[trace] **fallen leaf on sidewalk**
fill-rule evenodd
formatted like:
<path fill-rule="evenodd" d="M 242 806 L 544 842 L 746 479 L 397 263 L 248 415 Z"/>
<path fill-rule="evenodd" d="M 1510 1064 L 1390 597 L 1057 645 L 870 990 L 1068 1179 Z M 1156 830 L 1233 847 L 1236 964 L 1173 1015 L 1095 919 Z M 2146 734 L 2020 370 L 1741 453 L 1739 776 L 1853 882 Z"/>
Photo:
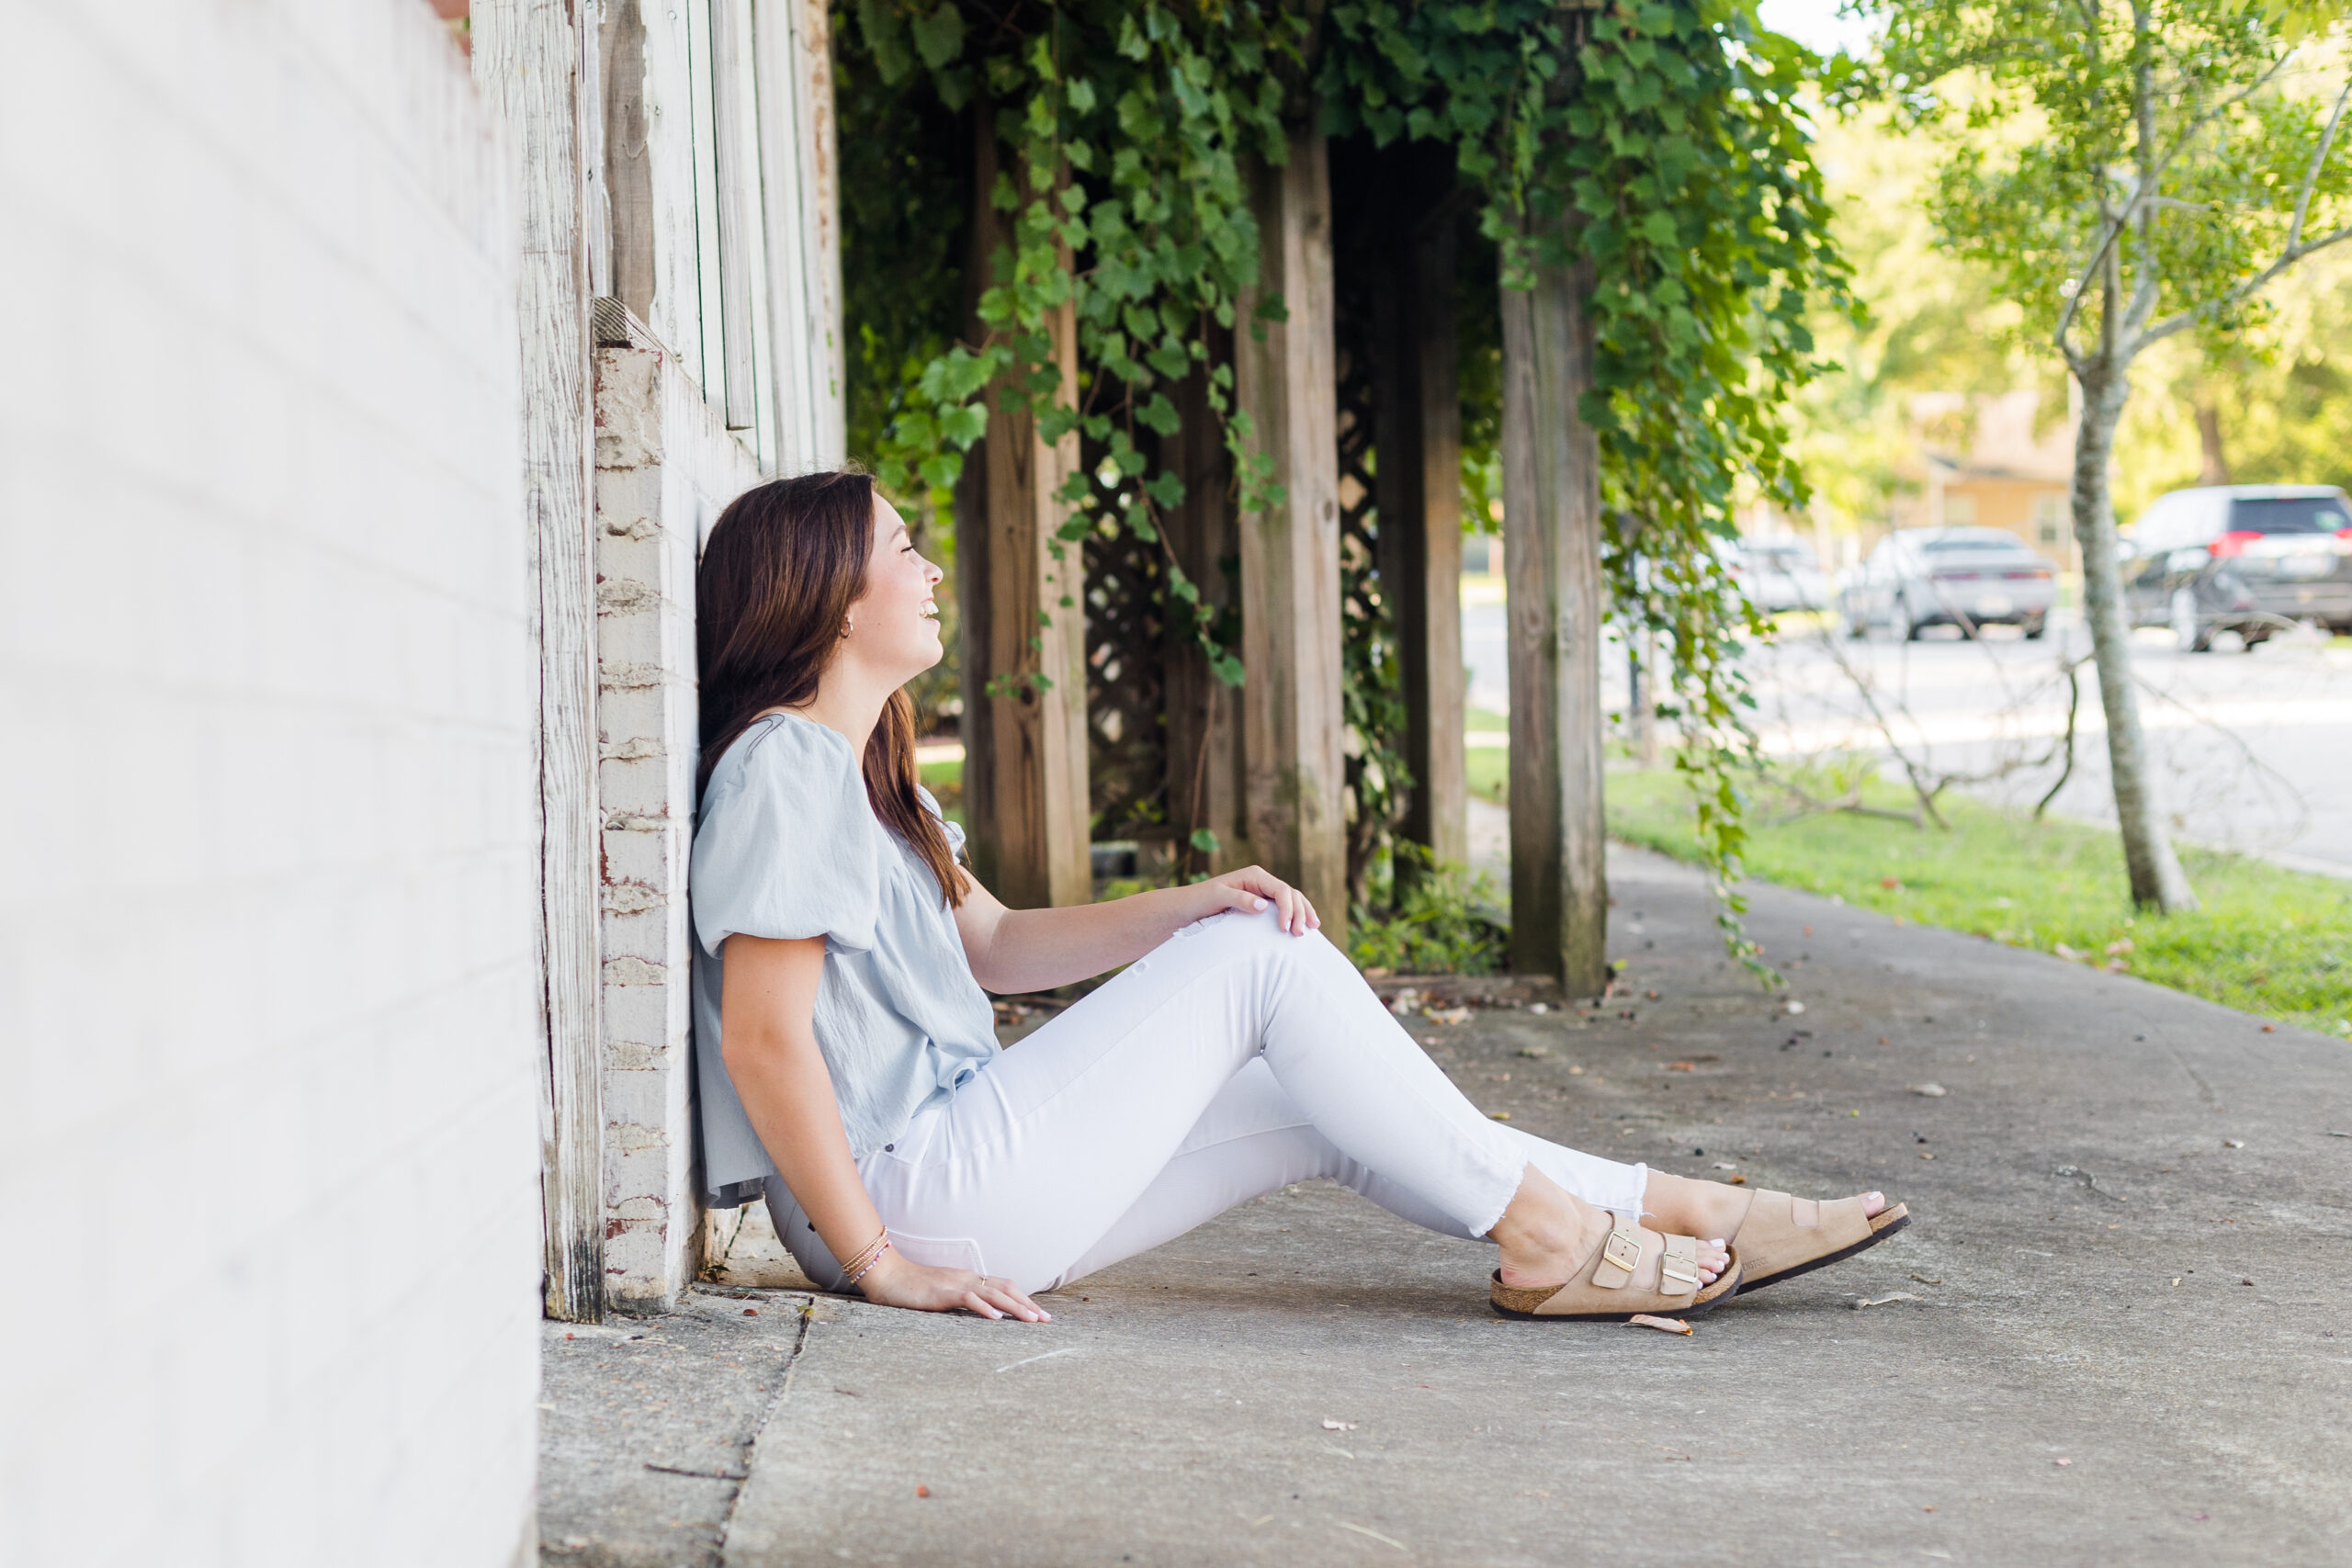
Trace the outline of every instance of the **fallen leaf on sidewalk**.
<path fill-rule="evenodd" d="M 1914 1281 L 1933 1286 L 1939 1286 L 1946 1281 L 1940 1278 L 1929 1278 L 1913 1271 L 1908 1277 Z"/>
<path fill-rule="evenodd" d="M 1687 1337 L 1692 1335 L 1693 1331 L 1690 1324 L 1682 1320 L 1645 1314 L 1636 1314 L 1628 1318 L 1628 1325 L 1640 1326 Z"/>
<path fill-rule="evenodd" d="M 1490 1120 L 1507 1122 L 1512 1119 L 1509 1111 L 1495 1111 L 1488 1113 Z"/>
<path fill-rule="evenodd" d="M 2234 1149 L 2243 1149 L 2245 1145 L 2242 1140 L 2233 1139 L 2225 1139 L 2222 1141 L 2224 1148 Z"/>
<path fill-rule="evenodd" d="M 1949 1091 L 1939 1083 L 1928 1082 L 1910 1086 L 1910 1093 L 1929 1098 L 1939 1098 L 1946 1096 Z"/>
<path fill-rule="evenodd" d="M 1898 1292 L 1879 1299 L 1857 1298 L 1852 1306 L 1857 1310 L 1900 1302 L 1924 1302 L 1924 1298 L 1914 1293 Z"/>
<path fill-rule="evenodd" d="M 1345 1422 L 1330 1418 L 1324 1418 L 1321 1422 L 1322 1428 L 1329 1431 L 1343 1431 L 1358 1429 L 1359 1423 Z"/>
<path fill-rule="evenodd" d="M 1744 1174 L 1734 1174 L 1727 1179 L 1727 1183 L 1731 1185 L 1746 1185 L 1747 1179 Z"/>
<path fill-rule="evenodd" d="M 1695 1070 L 1695 1064 L 1688 1061 L 1679 1061 L 1664 1064 L 1664 1070 L 1669 1071 L 1690 1072 Z"/>
<path fill-rule="evenodd" d="M 1538 1046 L 1524 1046 L 1518 1049 L 1517 1055 L 1525 1058 L 1543 1058 L 1550 1056 L 1549 1047 Z"/>
<path fill-rule="evenodd" d="M 1440 1010 L 1432 1008 L 1424 1010 L 1424 1017 L 1432 1022 L 1447 1025 L 1465 1024 L 1470 1019 L 1470 1010 L 1465 1006 L 1458 1006 L 1451 1009 Z"/>
<path fill-rule="evenodd" d="M 919 1484 L 915 1490 L 915 1495 L 919 1498 L 928 1498 L 930 1495 L 930 1490 L 926 1484 Z"/>

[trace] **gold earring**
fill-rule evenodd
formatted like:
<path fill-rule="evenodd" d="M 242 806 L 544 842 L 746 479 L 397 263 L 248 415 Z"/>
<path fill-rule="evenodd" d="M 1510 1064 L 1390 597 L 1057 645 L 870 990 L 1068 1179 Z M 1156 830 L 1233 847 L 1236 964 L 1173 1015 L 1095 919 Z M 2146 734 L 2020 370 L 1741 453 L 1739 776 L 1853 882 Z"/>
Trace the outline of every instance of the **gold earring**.
<path fill-rule="evenodd" d="M 844 638 L 853 634 L 854 624 L 850 618 L 845 617 L 842 635 Z"/>

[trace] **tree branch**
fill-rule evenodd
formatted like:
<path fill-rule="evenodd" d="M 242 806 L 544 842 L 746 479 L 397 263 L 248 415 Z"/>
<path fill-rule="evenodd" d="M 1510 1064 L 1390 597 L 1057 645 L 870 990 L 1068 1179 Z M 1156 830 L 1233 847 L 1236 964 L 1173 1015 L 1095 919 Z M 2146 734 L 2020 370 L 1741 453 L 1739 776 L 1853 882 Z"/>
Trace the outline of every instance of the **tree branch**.
<path fill-rule="evenodd" d="M 2291 50 L 2271 63 L 2258 78 L 2235 93 L 2226 96 L 2190 120 L 2136 184 L 2132 197 L 2120 212 L 2102 219 L 2099 243 L 2075 276 L 2075 286 L 2053 335 L 2054 344 L 2072 368 L 2078 368 L 2075 354 L 2065 341 L 2083 298 L 2123 230 L 2140 214 L 2141 207 L 2155 200 L 2162 177 L 2177 156 L 2212 121 L 2272 83 L 2294 57 Z M 2141 339 L 2132 352 L 2156 340 L 2153 336 Z M 2332 116 L 2328 134 L 2332 138 L 2337 121 Z M 2340 96 L 2335 115 L 2343 114 L 2344 100 Z M 2180 330 L 2176 325 L 2158 336 Z M 2311 187 L 2308 178 L 2305 186 L 2306 199 Z"/>
<path fill-rule="evenodd" d="M 2301 241 L 2311 200 L 2346 110 L 2347 99 L 2352 99 L 2352 76 L 2347 76 L 2344 88 L 2338 94 L 2321 141 L 2304 177 L 2298 197 L 2288 239 L 2288 249 L 2292 250 Z"/>

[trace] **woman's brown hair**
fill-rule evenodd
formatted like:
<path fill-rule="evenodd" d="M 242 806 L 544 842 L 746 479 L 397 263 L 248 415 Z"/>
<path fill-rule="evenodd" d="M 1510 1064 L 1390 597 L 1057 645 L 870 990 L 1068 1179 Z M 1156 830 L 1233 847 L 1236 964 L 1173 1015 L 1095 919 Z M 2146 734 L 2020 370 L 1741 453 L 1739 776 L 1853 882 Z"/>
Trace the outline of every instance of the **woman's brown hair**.
<path fill-rule="evenodd" d="M 726 751 L 765 710 L 803 705 L 814 698 L 855 601 L 862 595 L 873 542 L 876 497 L 871 476 L 846 469 L 773 480 L 743 492 L 723 511 L 707 539 L 697 578 L 697 649 L 700 681 L 701 756 L 696 786 L 698 799 Z M 874 815 L 907 842 L 932 870 L 949 906 L 960 906 L 965 887 L 944 831 L 918 798 L 913 705 L 903 690 L 893 692 L 866 746 L 861 768 Z"/>

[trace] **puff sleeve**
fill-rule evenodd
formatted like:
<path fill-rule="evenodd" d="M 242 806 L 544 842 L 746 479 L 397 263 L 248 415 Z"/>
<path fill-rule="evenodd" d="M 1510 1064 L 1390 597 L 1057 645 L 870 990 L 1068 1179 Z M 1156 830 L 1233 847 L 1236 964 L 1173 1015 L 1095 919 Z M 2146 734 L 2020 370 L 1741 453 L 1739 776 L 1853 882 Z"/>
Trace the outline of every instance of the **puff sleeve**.
<path fill-rule="evenodd" d="M 881 899 L 883 830 L 872 814 L 860 773 L 846 739 L 815 723 L 786 721 L 753 738 L 741 765 L 724 768 L 703 803 L 691 861 L 692 912 L 698 943 L 714 959 L 730 934 L 783 940 L 824 936 L 831 948 L 862 953 L 874 948 Z"/>

